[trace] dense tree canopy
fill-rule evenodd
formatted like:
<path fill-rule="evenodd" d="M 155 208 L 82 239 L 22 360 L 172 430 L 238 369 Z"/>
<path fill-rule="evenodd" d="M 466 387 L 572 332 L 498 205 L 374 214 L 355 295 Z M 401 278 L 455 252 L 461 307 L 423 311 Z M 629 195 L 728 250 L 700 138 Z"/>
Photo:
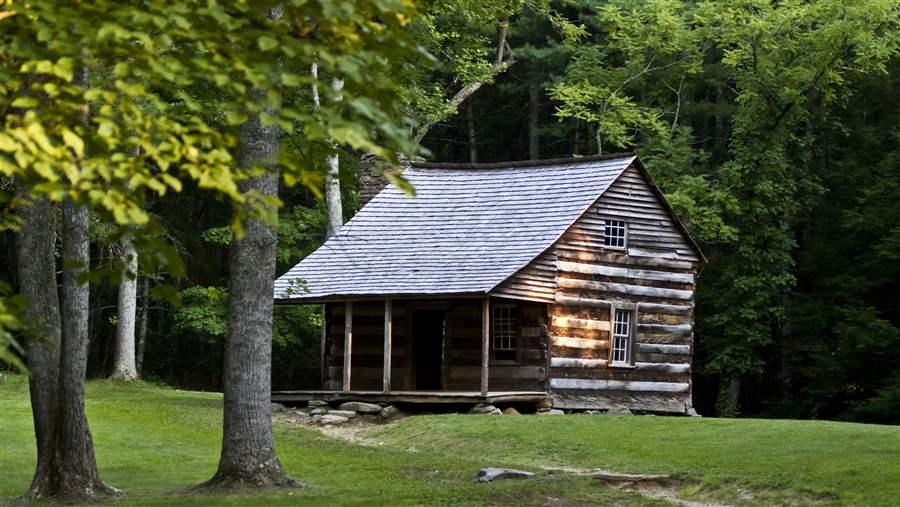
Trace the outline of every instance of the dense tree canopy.
<path fill-rule="evenodd" d="M 271 120 L 284 130 L 279 161 L 283 171 L 277 262 L 279 274 L 321 244 L 325 236 L 321 162 L 327 146 L 340 146 L 344 217 L 358 208 L 358 156 L 369 152 L 388 159 L 421 143 L 430 158 L 443 161 L 495 161 L 636 150 L 708 256 L 698 290 L 695 402 L 702 412 L 900 422 L 900 109 L 900 7 L 892 0 L 757 1 L 597 0 L 471 2 L 462 0 L 414 7 L 405 2 L 256 2 L 244 4 L 177 2 L 167 6 L 105 2 L 63 8 L 37 5 L 41 16 L 8 10 L 2 20 L 0 171 L 59 201 L 68 196 L 92 206 L 93 269 L 100 274 L 121 272 L 109 249 L 124 226 L 142 229 L 141 280 L 157 293 L 180 294 L 181 305 L 143 295 L 138 305 L 148 313 L 144 376 L 183 386 L 220 389 L 228 294 L 226 246 L 232 241 L 235 205 L 249 198 L 236 185 L 246 175 L 234 168 L 236 135 L 248 113 L 277 109 Z M 275 308 L 273 381 L 276 388 L 318 387 L 319 310 L 310 306 Z M 114 276 L 97 280 L 92 293 L 89 374 L 102 375 L 111 369 L 115 298 Z M 322 78 L 344 78 L 343 101 L 329 101 L 330 87 L 320 85 L 321 109 L 312 108 L 310 63 L 316 61 Z M 19 325 L 14 316 L 22 303 L 9 291 L 0 295 L 0 349 Z M 2 278 L 16 288 L 11 234 L 4 235 Z M 76 87 L 71 76 L 80 64 L 94 68 L 89 88 Z M 277 21 L 257 21 L 275 3 L 296 14 Z M 4 210 L 14 209 L 12 187 L 3 182 Z M 262 103 L 249 98 L 251 88 L 270 88 Z M 79 121 L 85 102 L 91 102 L 91 125 Z"/>

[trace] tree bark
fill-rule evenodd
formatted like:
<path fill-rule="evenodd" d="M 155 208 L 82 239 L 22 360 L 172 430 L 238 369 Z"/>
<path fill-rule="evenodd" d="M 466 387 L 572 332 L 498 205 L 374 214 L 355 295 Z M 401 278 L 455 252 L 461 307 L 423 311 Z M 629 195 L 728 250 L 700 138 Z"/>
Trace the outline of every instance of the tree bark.
<path fill-rule="evenodd" d="M 338 232 L 343 224 L 343 213 L 339 169 L 340 163 L 338 147 L 332 144 L 331 151 L 326 158 L 326 208 L 328 219 L 326 238 L 329 238 Z M 335 100 L 340 101 L 342 98 L 341 91 L 343 88 L 343 80 L 339 79 L 332 79 L 332 87 L 335 92 Z"/>
<path fill-rule="evenodd" d="M 137 301 L 137 274 L 138 264 L 137 253 L 131 240 L 127 238 L 120 241 L 120 258 L 123 263 L 123 272 L 118 288 L 117 322 L 115 340 L 115 354 L 113 370 L 111 377 L 120 380 L 131 381 L 137 379 L 135 336 Z"/>
<path fill-rule="evenodd" d="M 37 460 L 35 474 L 25 498 L 30 500 L 55 496 L 55 490 L 58 480 L 56 457 L 56 426 L 59 407 L 58 401 L 61 328 L 54 257 L 56 230 L 54 209 L 48 199 L 42 198 L 34 201 L 20 210 L 21 226 L 16 236 L 17 270 L 19 282 L 19 293 L 28 300 L 24 315 L 29 337 L 26 348 L 26 360 L 30 371 L 29 386 L 37 449 Z"/>
<path fill-rule="evenodd" d="M 540 89 L 536 84 L 529 86 L 529 111 L 528 134 L 529 160 L 536 160 L 540 159 L 540 149 L 539 144 L 540 142 L 538 129 L 539 125 Z"/>
<path fill-rule="evenodd" d="M 504 72 L 515 63 L 514 56 L 507 40 L 508 31 L 509 25 L 508 21 L 503 21 L 498 28 L 498 43 L 492 68 L 494 77 Z M 456 112 L 462 103 L 464 102 L 484 85 L 486 81 L 478 81 L 467 84 L 457 91 L 449 101 L 447 110 Z M 413 142 L 418 145 L 421 144 L 425 137 L 432 127 L 438 123 L 437 121 L 428 121 L 419 127 L 413 134 Z"/>
<path fill-rule="evenodd" d="M 724 379 L 720 386 L 720 391 L 717 409 L 717 415 L 720 417 L 738 417 L 740 414 L 740 400 L 741 378 L 735 374 L 734 376 Z"/>
<path fill-rule="evenodd" d="M 470 163 L 477 163 L 478 158 L 477 149 L 477 140 L 474 113 L 472 104 L 472 100 L 467 101 L 466 114 L 468 138 L 469 160 Z"/>
<path fill-rule="evenodd" d="M 273 312 L 273 298 L 277 236 L 275 229 L 262 221 L 247 220 L 244 237 L 233 241 L 229 249 L 229 310 L 223 374 L 224 398 L 224 416 L 222 450 L 217 473 L 203 487 L 214 489 L 241 487 L 302 486 L 285 473 L 275 451 L 271 418 L 271 355 Z M 280 129 L 275 125 L 262 125 L 259 115 L 255 115 L 242 126 L 239 143 L 239 163 L 242 168 L 261 166 L 269 169 L 266 173 L 242 182 L 242 192 L 253 190 L 265 196 L 277 196 L 279 178 L 277 160 L 280 143 Z M 252 93 L 261 100 L 266 95 L 264 90 L 254 89 Z M 281 16 L 281 10 L 276 8 L 269 15 L 275 19 Z"/>
<path fill-rule="evenodd" d="M 90 269 L 90 255 L 88 231 L 89 223 L 88 209 L 69 200 L 63 203 L 63 241 L 62 254 L 64 268 L 62 278 L 62 346 L 59 376 L 59 417 L 58 440 L 59 482 L 57 495 L 66 498 L 97 499 L 118 492 L 101 481 L 97 466 L 92 438 L 85 412 L 85 397 L 84 388 L 88 351 L 88 328 L 90 291 L 88 282 L 78 278 Z"/>
<path fill-rule="evenodd" d="M 145 276 L 139 279 L 139 309 L 137 319 L 136 340 L 135 361 L 138 378 L 141 378 L 143 373 L 143 361 L 146 344 L 148 327 L 149 305 L 149 278 Z"/>

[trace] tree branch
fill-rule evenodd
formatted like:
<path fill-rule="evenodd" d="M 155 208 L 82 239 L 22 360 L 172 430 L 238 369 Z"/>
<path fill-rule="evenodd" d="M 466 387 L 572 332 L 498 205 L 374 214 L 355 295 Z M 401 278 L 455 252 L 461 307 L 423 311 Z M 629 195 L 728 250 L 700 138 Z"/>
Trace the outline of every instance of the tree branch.
<path fill-rule="evenodd" d="M 499 24 L 499 32 L 497 48 L 491 74 L 492 78 L 504 72 L 515 63 L 512 50 L 507 40 L 508 30 L 509 24 L 507 19 Z M 448 103 L 454 112 L 458 111 L 459 106 L 485 84 L 487 80 L 471 82 L 458 90 Z M 413 137 L 414 144 L 419 145 L 432 127 L 438 123 L 437 120 L 427 122 L 417 129 Z"/>

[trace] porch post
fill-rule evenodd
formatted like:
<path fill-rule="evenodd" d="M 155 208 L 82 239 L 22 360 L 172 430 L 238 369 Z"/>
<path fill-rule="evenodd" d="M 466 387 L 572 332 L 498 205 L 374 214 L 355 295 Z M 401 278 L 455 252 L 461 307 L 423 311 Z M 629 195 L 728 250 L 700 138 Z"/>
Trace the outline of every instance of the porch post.
<path fill-rule="evenodd" d="M 351 390 L 351 367 L 352 345 L 352 332 L 353 302 L 348 300 L 345 304 L 345 316 L 344 339 L 344 352 L 342 392 L 348 392 Z"/>
<path fill-rule="evenodd" d="M 329 321 L 327 313 L 327 305 L 322 303 L 321 307 L 323 322 L 320 331 L 320 384 L 324 389 L 326 386 L 326 381 L 329 377 L 328 372 L 328 367 L 326 363 L 326 346 L 329 329 Z"/>
<path fill-rule="evenodd" d="M 383 375 L 383 393 L 389 393 L 391 389 L 391 366 L 392 344 L 392 300 L 386 298 L 384 310 L 384 330 Z"/>
<path fill-rule="evenodd" d="M 488 296 L 483 299 L 482 332 L 482 346 L 481 369 L 481 394 L 486 396 L 488 392 L 488 375 L 489 353 L 490 327 L 490 301 Z"/>

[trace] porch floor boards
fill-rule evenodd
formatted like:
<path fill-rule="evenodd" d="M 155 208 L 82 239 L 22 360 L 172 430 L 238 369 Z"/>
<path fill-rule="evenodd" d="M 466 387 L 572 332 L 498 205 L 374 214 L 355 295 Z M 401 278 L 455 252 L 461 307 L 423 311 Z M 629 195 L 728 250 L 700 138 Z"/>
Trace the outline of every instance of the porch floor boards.
<path fill-rule="evenodd" d="M 292 403 L 319 400 L 339 402 L 344 401 L 359 401 L 401 403 L 440 404 L 511 403 L 527 403 L 538 404 L 550 400 L 550 393 L 538 391 L 503 391 L 489 392 L 486 396 L 477 391 L 393 391 L 386 393 L 379 391 L 351 391 L 347 392 L 322 390 L 297 390 L 295 391 L 273 391 L 271 397 L 272 402 L 283 403 Z"/>

